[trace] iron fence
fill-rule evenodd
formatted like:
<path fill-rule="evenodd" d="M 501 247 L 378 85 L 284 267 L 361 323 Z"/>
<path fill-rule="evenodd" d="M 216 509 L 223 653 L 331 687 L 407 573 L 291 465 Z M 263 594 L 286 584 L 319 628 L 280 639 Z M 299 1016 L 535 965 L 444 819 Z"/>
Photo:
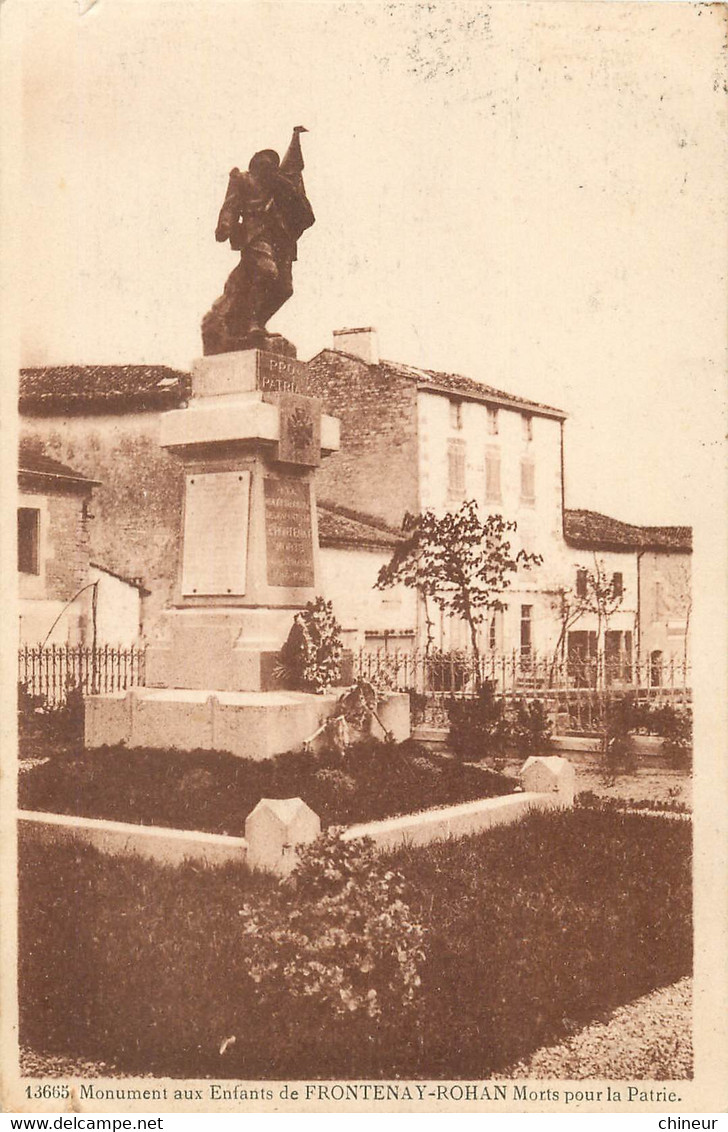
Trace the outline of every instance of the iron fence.
<path fill-rule="evenodd" d="M 96 648 L 80 645 L 73 646 L 67 645 L 35 646 L 24 645 L 18 649 L 18 683 L 30 696 L 41 698 L 47 704 L 54 707 L 62 705 L 71 690 L 80 689 L 83 694 L 95 694 L 119 691 L 145 683 L 145 647 L 121 647 L 105 645 Z"/>
<path fill-rule="evenodd" d="M 653 659 L 609 662 L 600 657 L 577 661 L 516 652 L 508 654 L 487 653 L 478 663 L 471 653 L 378 648 L 360 650 L 355 656 L 355 675 L 382 688 L 410 692 L 413 722 L 435 727 L 448 726 L 448 705 L 452 698 L 473 698 L 484 681 L 490 681 L 496 693 L 508 699 L 540 699 L 561 731 L 593 732 L 601 728 L 609 701 L 629 694 L 637 705 L 656 710 L 666 706 L 683 707 L 691 705 L 690 664 L 683 658 L 665 658 L 657 666 Z M 60 706 L 73 688 L 90 695 L 118 691 L 145 684 L 145 647 L 32 646 L 24 645 L 18 651 L 18 683 L 32 696 L 41 698 L 50 706 Z"/>
<path fill-rule="evenodd" d="M 495 692 L 508 700 L 537 698 L 542 702 L 560 732 L 595 732 L 602 729 L 609 702 L 629 696 L 635 705 L 652 711 L 666 706 L 685 707 L 691 704 L 690 665 L 684 657 L 637 660 L 623 657 L 557 657 L 517 651 L 509 654 L 487 653 L 478 660 L 470 653 L 458 651 L 448 652 L 378 648 L 360 650 L 355 659 L 355 674 L 382 687 L 411 693 L 413 723 L 436 727 L 448 726 L 448 704 L 454 698 L 474 698 L 483 682 L 490 681 Z"/>

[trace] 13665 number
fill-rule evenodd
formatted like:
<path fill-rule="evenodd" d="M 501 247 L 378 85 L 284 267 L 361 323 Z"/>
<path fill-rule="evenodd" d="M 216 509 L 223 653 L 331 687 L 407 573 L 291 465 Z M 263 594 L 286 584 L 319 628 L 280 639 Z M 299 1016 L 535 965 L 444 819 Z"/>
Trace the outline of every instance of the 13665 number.
<path fill-rule="evenodd" d="M 70 1094 L 68 1085 L 64 1084 L 38 1084 L 36 1085 L 28 1085 L 25 1090 L 26 1096 L 30 1099 L 42 1099 L 46 1100 L 55 1099 L 64 1099 L 68 1098 Z"/>

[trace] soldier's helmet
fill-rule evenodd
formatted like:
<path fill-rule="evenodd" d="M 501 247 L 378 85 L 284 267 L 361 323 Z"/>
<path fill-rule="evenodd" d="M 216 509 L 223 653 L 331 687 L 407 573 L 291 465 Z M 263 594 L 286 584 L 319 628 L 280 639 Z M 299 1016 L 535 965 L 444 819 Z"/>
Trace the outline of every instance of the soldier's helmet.
<path fill-rule="evenodd" d="M 263 166 L 271 166 L 277 170 L 280 165 L 280 158 L 278 153 L 271 149 L 265 149 L 254 154 L 249 163 L 249 171 L 254 172 L 256 168 Z"/>

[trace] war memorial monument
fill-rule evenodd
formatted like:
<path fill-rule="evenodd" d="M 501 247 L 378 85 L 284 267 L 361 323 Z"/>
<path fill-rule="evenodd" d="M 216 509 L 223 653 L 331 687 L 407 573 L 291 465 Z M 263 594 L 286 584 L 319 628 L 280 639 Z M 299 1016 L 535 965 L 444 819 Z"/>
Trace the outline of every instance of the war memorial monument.
<path fill-rule="evenodd" d="M 311 694 L 280 688 L 276 673 L 278 656 L 296 614 L 319 593 L 315 475 L 321 460 L 339 447 L 339 421 L 323 412 L 321 402 L 302 393 L 306 364 L 297 359 L 295 345 L 266 329 L 266 323 L 292 294 L 292 269 L 300 236 L 315 222 L 302 179 L 301 127 L 297 127 L 283 160 L 271 149 L 254 154 L 247 172 L 232 169 L 215 234 L 217 241 L 227 241 L 240 257 L 220 296 L 202 320 L 203 356 L 192 364 L 191 403 L 162 416 L 160 444 L 183 462 L 185 475 L 182 539 L 174 603 L 151 633 L 147 653 L 145 687 L 86 698 L 85 743 L 90 747 L 123 742 L 130 747 L 226 750 L 241 756 L 264 758 L 298 747 L 335 711 L 338 693 Z M 378 714 L 383 725 L 399 740 L 409 736 L 408 696 L 390 694 Z"/>

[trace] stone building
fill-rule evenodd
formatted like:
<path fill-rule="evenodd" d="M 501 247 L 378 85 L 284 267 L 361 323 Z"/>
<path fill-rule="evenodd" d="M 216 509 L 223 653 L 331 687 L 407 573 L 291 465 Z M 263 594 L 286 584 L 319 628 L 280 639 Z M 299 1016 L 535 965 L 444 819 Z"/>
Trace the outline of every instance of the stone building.
<path fill-rule="evenodd" d="M 334 331 L 333 349 L 324 349 L 308 363 L 309 388 L 341 422 L 341 447 L 321 470 L 320 489 L 329 501 L 349 504 L 398 528 L 405 513 L 431 509 L 440 514 L 474 498 L 483 514 L 498 513 L 518 524 L 514 544 L 541 555 L 542 566 L 518 573 L 507 595 L 507 609 L 488 617 L 481 632 L 481 649 L 518 658 L 568 656 L 589 660 L 598 649 L 606 656 L 613 683 L 631 683 L 635 661 L 686 656 L 689 613 L 691 532 L 689 528 L 637 527 L 593 513 L 566 509 L 564 475 L 564 411 L 499 390 L 468 377 L 381 360 L 373 327 Z M 615 593 L 606 625 L 597 613 L 570 614 L 586 574 L 601 576 Z M 468 647 L 466 625 L 440 617 L 436 643 L 444 649 Z M 418 609 L 415 638 L 423 639 L 422 611 Z"/>
<path fill-rule="evenodd" d="M 440 514 L 474 498 L 484 514 L 498 512 L 519 526 L 512 544 L 542 555 L 542 566 L 514 575 L 505 610 L 489 616 L 481 629 L 482 651 L 514 657 L 528 665 L 530 658 L 573 657 L 589 660 L 597 647 L 607 654 L 617 682 L 630 683 L 633 663 L 653 656 L 655 665 L 688 653 L 691 529 L 632 526 L 593 512 L 566 510 L 563 465 L 565 412 L 499 390 L 467 377 L 381 360 L 372 328 L 334 332 L 334 349 L 324 349 L 308 363 L 306 392 L 321 398 L 324 410 L 341 420 L 341 448 L 324 462 L 317 475 L 322 587 L 343 626 L 348 645 L 411 649 L 425 638 L 423 612 L 413 591 L 373 589 L 379 569 L 390 558 L 404 514 L 431 508 Z M 159 414 L 185 405 L 190 395 L 190 374 L 160 366 L 70 366 L 25 370 L 21 375 L 22 431 L 54 459 L 70 462 L 81 474 L 99 480 L 87 535 L 91 557 L 108 571 L 147 587 L 143 613 L 145 631 L 173 598 L 184 480 L 180 462 L 159 445 Z M 564 614 L 583 581 L 584 571 L 604 574 L 622 595 L 606 626 L 588 612 L 574 622 Z M 465 623 L 439 617 L 435 643 L 445 650 L 469 647 Z"/>
<path fill-rule="evenodd" d="M 553 614 L 561 579 L 566 567 L 563 536 L 563 487 L 562 464 L 564 411 L 498 390 L 465 376 L 422 369 L 380 359 L 373 328 L 334 332 L 334 349 L 323 350 L 308 363 L 309 388 L 341 422 L 341 447 L 321 470 L 320 491 L 329 500 L 354 506 L 399 528 L 406 512 L 416 513 L 429 508 L 440 514 L 474 498 L 484 515 L 496 512 L 519 525 L 513 544 L 543 556 L 543 566 L 518 573 L 508 593 L 506 609 L 490 616 L 482 628 L 481 643 L 483 650 L 515 652 L 525 658 L 554 649 L 558 638 L 558 624 Z M 465 622 L 439 617 L 435 644 L 444 649 L 469 647 Z M 417 639 L 423 639 L 422 610 L 418 609 Z"/>
<path fill-rule="evenodd" d="M 564 532 L 565 543 L 573 550 L 573 587 L 579 586 L 579 571 L 600 569 L 624 598 L 604 631 L 604 652 L 608 664 L 619 666 L 620 657 L 626 678 L 633 660 L 643 666 L 642 681 L 659 685 L 666 678 L 665 665 L 686 666 L 690 663 L 689 638 L 691 603 L 691 574 L 692 532 L 689 526 L 642 526 L 629 524 L 589 510 L 566 510 Z M 582 617 L 569 631 L 567 646 L 570 655 L 594 656 L 597 648 L 597 616 L 593 613 Z"/>
<path fill-rule="evenodd" d="M 138 579 L 150 593 L 145 602 L 145 620 L 152 618 L 170 601 L 176 567 L 182 504 L 183 480 L 182 466 L 159 446 L 159 412 L 181 406 L 189 395 L 190 375 L 161 366 L 65 366 L 22 370 L 20 384 L 21 435 L 38 443 L 49 457 L 73 464 L 82 474 L 100 481 L 93 496 L 93 517 L 87 532 L 91 560 L 125 579 Z"/>
<path fill-rule="evenodd" d="M 26 442 L 21 444 L 18 475 L 17 548 L 19 599 L 19 639 L 21 643 L 37 644 L 47 638 L 49 643 L 82 643 L 85 639 L 89 617 L 90 591 L 81 592 L 91 581 L 89 571 L 89 504 L 96 481 L 63 463 L 44 455 L 37 446 Z"/>
<path fill-rule="evenodd" d="M 348 648 L 414 648 L 417 617 L 417 601 L 415 593 L 403 586 L 382 590 L 374 589 L 379 571 L 390 559 L 398 540 L 398 533 L 384 521 L 323 500 L 318 506 L 318 514 L 322 591 L 331 602 L 342 624 L 344 643 Z"/>
<path fill-rule="evenodd" d="M 54 459 L 67 460 L 96 481 L 91 518 L 83 536 L 86 558 L 96 564 L 90 574 L 100 582 L 99 640 L 128 644 L 139 639 L 139 617 L 145 632 L 172 599 L 176 580 L 184 485 L 181 462 L 159 446 L 160 413 L 184 406 L 190 395 L 190 375 L 161 366 L 65 366 L 22 370 L 20 381 L 21 430 L 25 440 Z M 406 591 L 377 591 L 373 588 L 379 569 L 389 558 L 398 535 L 384 520 L 323 499 L 318 508 L 322 590 L 332 601 L 350 648 L 386 640 L 412 641 L 416 619 L 414 595 Z"/>

